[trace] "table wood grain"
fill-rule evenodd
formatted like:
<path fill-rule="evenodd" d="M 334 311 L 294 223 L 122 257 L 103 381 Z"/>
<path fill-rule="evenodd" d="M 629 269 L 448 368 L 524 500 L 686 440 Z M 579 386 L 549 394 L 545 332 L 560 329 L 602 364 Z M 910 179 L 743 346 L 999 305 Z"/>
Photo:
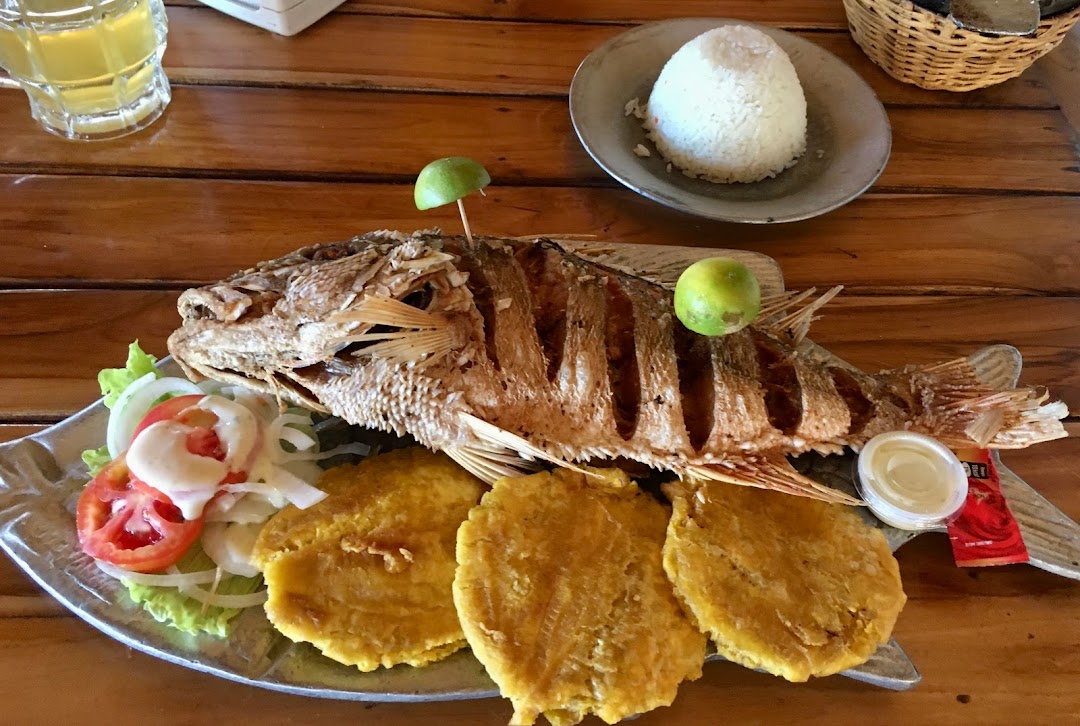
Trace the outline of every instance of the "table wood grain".
<path fill-rule="evenodd" d="M 376 228 L 458 227 L 453 209 L 416 212 L 409 187 L 418 169 L 435 156 L 469 154 L 488 166 L 495 180 L 487 198 L 470 204 L 473 227 L 492 234 L 574 233 L 627 242 L 741 248 L 770 254 L 781 263 L 789 287 L 846 285 L 847 291 L 816 324 L 813 337 L 852 362 L 870 369 L 947 358 L 990 343 L 1012 343 L 1025 355 L 1024 382 L 1046 386 L 1080 416 L 1080 158 L 1076 124 L 1077 40 L 1011 82 L 969 94 L 932 93 L 894 81 L 869 62 L 851 41 L 838 0 L 678 0 L 662 3 L 645 0 L 462 0 L 346 1 L 335 13 L 293 39 L 276 37 L 188 0 L 172 0 L 166 66 L 176 93 L 165 118 L 137 136 L 93 145 L 62 143 L 32 125 L 23 95 L 8 83 L 0 95 L 0 442 L 34 433 L 94 400 L 96 370 L 122 362 L 126 344 L 136 337 L 158 355 L 177 320 L 174 301 L 180 291 L 315 241 L 336 240 Z M 588 158 L 571 130 L 565 99 L 576 64 L 592 49 L 635 23 L 681 16 L 730 16 L 787 28 L 839 55 L 867 80 L 886 105 L 894 132 L 893 157 L 879 182 L 863 197 L 821 218 L 786 225 L 744 226 L 700 221 L 659 207 L 617 186 Z M 968 570 L 954 567 L 945 537 L 928 534 L 898 553 L 909 602 L 895 632 L 924 675 L 913 692 L 890 693 L 836 677 L 796 686 L 728 664 L 711 664 L 699 681 L 684 685 L 674 706 L 642 716 L 638 724 L 775 723 L 1067 723 L 1080 714 L 1080 584 L 1024 566 Z M 5 723 L 207 723 L 504 724 L 512 712 L 503 700 L 407 705 L 341 703 L 293 697 L 229 683 L 129 651 L 65 612 L 9 561 L 0 557 L 0 688 Z M 1007 463 L 1073 518 L 1080 518 L 1080 441 L 1072 438 L 1004 456 Z M 1080 435 L 1080 419 L 1069 419 L 1069 434 Z"/>

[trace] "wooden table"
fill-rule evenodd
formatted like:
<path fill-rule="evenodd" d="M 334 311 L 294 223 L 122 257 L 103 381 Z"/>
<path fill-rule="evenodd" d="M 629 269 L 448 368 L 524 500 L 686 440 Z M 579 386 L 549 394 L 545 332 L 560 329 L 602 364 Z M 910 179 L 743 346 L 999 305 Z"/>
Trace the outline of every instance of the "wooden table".
<path fill-rule="evenodd" d="M 848 289 L 816 326 L 814 338 L 867 369 L 948 358 L 990 343 L 1011 342 L 1026 356 L 1025 381 L 1047 385 L 1076 412 L 1080 405 L 1080 159 L 1067 114 L 1079 98 L 1075 45 L 1001 87 L 963 95 L 927 92 L 893 81 L 869 62 L 849 39 L 839 0 L 616 1 L 414 0 L 381 3 L 349 0 L 332 16 L 294 39 L 273 36 L 185 0 L 171 6 L 167 69 L 175 87 L 168 115 L 145 132 L 116 142 L 86 145 L 61 142 L 34 127 L 20 91 L 0 89 L 0 438 L 15 438 L 67 416 L 95 398 L 95 372 L 122 361 L 127 343 L 136 337 L 158 355 L 175 323 L 177 292 L 310 242 L 339 239 L 370 229 L 457 226 L 452 208 L 419 214 L 413 207 L 410 183 L 424 163 L 444 155 L 470 155 L 487 166 L 496 182 L 485 201 L 473 205 L 473 227 L 492 233 L 593 233 L 618 241 L 738 247 L 760 251 L 780 260 L 790 287 L 843 283 Z M 784 26 L 833 51 L 868 79 L 887 106 L 894 132 L 893 157 L 878 184 L 860 200 L 813 221 L 764 227 L 708 223 L 667 211 L 620 188 L 590 160 L 571 131 L 566 96 L 573 69 L 587 53 L 634 22 L 693 15 L 721 15 Z M 1066 722 L 1080 713 L 1080 584 L 1022 566 L 975 570 L 956 569 L 945 537 L 928 535 L 899 553 L 909 601 L 895 632 L 925 677 L 911 693 L 885 692 L 838 677 L 798 686 L 728 664 L 710 664 L 701 680 L 684 686 L 674 706 L 641 717 L 638 724 L 782 723 L 996 723 Z M 152 659 L 109 640 L 61 609 L 4 559 L 0 564 L 0 691 L 5 722 L 505 724 L 512 710 L 501 700 L 409 705 L 379 705 L 309 700 L 233 684 Z M 1079 443 L 1070 439 L 1005 456 L 1008 463 L 1074 518 L 1080 518 Z"/>

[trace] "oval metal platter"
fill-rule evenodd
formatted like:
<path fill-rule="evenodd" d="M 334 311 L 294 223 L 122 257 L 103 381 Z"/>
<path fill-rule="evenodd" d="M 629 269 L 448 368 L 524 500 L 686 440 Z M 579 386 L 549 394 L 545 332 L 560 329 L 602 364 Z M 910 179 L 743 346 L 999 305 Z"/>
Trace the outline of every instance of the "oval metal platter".
<path fill-rule="evenodd" d="M 108 413 L 99 401 L 63 422 L 32 436 L 0 446 L 0 547 L 54 597 L 86 622 L 122 643 L 163 660 L 239 682 L 304 696 L 363 701 L 429 701 L 494 697 L 498 692 L 480 664 L 467 650 L 422 668 L 403 666 L 366 673 L 332 662 L 310 646 L 290 642 L 274 630 L 258 607 L 237 617 L 233 634 L 227 640 L 190 636 L 162 625 L 129 600 L 122 585 L 99 570 L 78 548 L 73 515 L 74 504 L 88 477 L 79 454 L 102 444 Z M 1000 468 L 1001 479 L 1032 556 L 1032 565 L 1080 580 L 1080 528 L 1006 468 Z M 630 270 L 647 267 L 658 284 L 672 285 L 679 269 L 702 257 L 726 254 L 742 257 L 755 271 L 767 292 L 783 290 L 779 268 L 772 259 L 752 253 L 711 249 L 566 242 L 580 252 L 606 264 Z M 914 686 L 921 679 L 917 669 L 895 641 L 891 641 L 864 664 L 842 675 L 881 687 L 900 690 Z M 1010 346 L 993 346 L 973 356 L 982 377 L 1005 385 L 1015 381 L 1020 369 L 1020 355 Z M 803 471 L 827 484 L 852 491 L 852 457 L 803 457 L 795 461 Z M 884 526 L 865 511 L 868 521 L 880 527 L 894 550 L 917 534 Z M 170 373 L 179 373 L 178 366 L 166 360 L 162 366 Z M 821 348 L 811 347 L 813 353 L 837 360 Z M 384 434 L 370 433 L 374 444 L 386 438 Z"/>

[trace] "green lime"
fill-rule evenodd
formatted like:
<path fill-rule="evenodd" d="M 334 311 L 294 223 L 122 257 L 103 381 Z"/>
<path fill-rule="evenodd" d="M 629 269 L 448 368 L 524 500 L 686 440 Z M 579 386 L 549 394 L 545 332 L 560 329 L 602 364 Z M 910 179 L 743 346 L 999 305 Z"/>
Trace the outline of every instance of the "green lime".
<path fill-rule="evenodd" d="M 758 314 L 761 304 L 761 296 L 758 282 L 753 274 L 744 264 L 730 258 L 716 257 L 701 260 L 691 265 L 680 276 L 675 287 L 674 302 L 676 315 L 685 327 L 700 334 L 710 336 L 721 336 L 735 332 L 750 324 Z"/>
<path fill-rule="evenodd" d="M 482 165 L 466 157 L 449 157 L 430 162 L 418 175 L 414 190 L 414 198 L 417 209 L 425 210 L 452 203 L 490 184 L 491 177 Z"/>

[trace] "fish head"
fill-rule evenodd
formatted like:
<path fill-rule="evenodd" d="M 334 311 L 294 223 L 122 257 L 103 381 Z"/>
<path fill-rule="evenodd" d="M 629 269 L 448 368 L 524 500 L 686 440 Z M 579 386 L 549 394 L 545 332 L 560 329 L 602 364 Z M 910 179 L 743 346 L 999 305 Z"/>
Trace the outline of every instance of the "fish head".
<path fill-rule="evenodd" d="M 386 421 L 378 403 L 388 396 L 401 396 L 397 389 L 424 376 L 442 381 L 452 378 L 447 372 L 467 360 L 467 348 L 483 340 L 482 323 L 466 284 L 467 275 L 455 267 L 457 243 L 434 232 L 375 232 L 345 242 L 309 247 L 239 273 L 219 283 L 185 291 L 177 303 L 183 323 L 169 338 L 169 351 L 193 380 L 206 378 L 243 385 L 317 411 L 329 411 L 360 424 L 370 425 L 373 417 Z"/>

